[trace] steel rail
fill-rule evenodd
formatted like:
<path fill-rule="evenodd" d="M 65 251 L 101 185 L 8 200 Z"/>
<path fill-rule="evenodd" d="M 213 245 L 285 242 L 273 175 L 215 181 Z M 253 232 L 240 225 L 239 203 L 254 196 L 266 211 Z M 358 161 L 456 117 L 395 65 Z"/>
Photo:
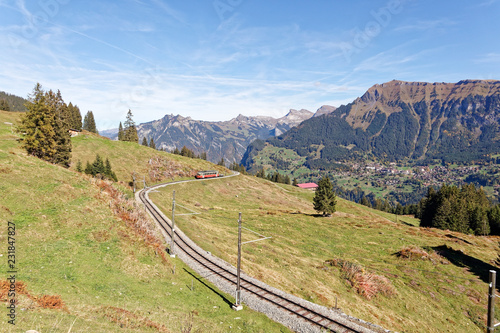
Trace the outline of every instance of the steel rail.
<path fill-rule="evenodd" d="M 327 316 L 276 293 L 266 288 L 256 284 L 243 277 L 241 277 L 241 287 L 248 292 L 289 312 L 321 328 L 329 330 L 335 330 L 335 332 L 362 332 L 345 323 L 339 322 Z M 224 279 L 232 284 L 236 285 L 236 274 L 223 267 L 209 257 L 195 249 L 180 235 L 180 234 L 176 234 L 175 242 L 177 250 L 181 250 L 193 260 L 214 274 Z M 157 207 L 146 197 L 146 193 L 155 188 L 173 184 L 181 182 L 173 182 L 171 183 L 155 185 L 140 191 L 139 197 L 146 208 L 166 234 L 170 237 L 171 225 L 159 211 Z M 357 323 L 352 326 L 357 326 Z"/>

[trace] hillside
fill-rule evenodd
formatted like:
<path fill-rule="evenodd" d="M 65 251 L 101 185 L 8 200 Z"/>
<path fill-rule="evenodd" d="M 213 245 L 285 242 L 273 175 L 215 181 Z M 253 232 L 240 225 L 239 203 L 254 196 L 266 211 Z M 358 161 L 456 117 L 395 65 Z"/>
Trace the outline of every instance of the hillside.
<path fill-rule="evenodd" d="M 330 218 L 318 217 L 312 207 L 313 192 L 286 185 L 278 185 L 258 178 L 240 175 L 241 176 L 204 183 L 178 184 L 150 194 L 151 199 L 161 207 L 166 214 L 170 214 L 172 191 L 176 190 L 177 214 L 197 212 L 201 214 L 176 217 L 176 224 L 205 249 L 235 265 L 237 258 L 237 213 L 242 212 L 244 242 L 260 238 L 254 232 L 272 239 L 243 245 L 242 270 L 271 285 L 316 303 L 332 307 L 337 303 L 343 312 L 392 330 L 402 332 L 481 332 L 485 330 L 487 295 L 487 273 L 489 269 L 497 269 L 495 262 L 498 255 L 498 237 L 477 237 L 433 229 L 420 229 L 416 220 L 380 212 L 338 198 L 338 211 Z"/>
<path fill-rule="evenodd" d="M 312 170 L 336 168 L 336 163 L 371 160 L 388 161 L 401 161 L 411 164 L 427 164 L 437 160 L 444 163 L 468 163 L 472 161 L 489 161 L 492 154 L 500 153 L 500 133 L 498 123 L 500 116 L 500 81 L 465 80 L 457 83 L 434 83 L 393 81 L 372 87 L 361 97 L 349 104 L 341 106 L 331 113 L 323 116 L 311 118 L 279 137 L 268 139 L 266 143 L 256 142 L 250 145 L 242 160 L 247 169 L 255 169 L 261 151 L 267 146 L 290 149 L 303 159 L 302 165 Z"/>
<path fill-rule="evenodd" d="M 24 105 L 26 101 L 24 98 L 4 92 L 5 91 L 0 91 L 0 99 L 0 103 L 5 103 L 9 106 L 8 107 L 9 110 L 4 110 L 6 111 L 21 112 L 27 111 Z M 0 110 L 3 110 L 2 106 L 1 108 L 0 106 Z"/>
<path fill-rule="evenodd" d="M 214 291 L 213 287 L 178 260 L 164 255 L 165 244 L 155 238 L 155 232 L 147 217 L 127 199 L 132 194 L 126 183 L 133 170 L 139 173 L 150 170 L 150 162 L 156 156 L 176 164 L 168 164 L 188 174 L 201 166 L 200 161 L 158 152 L 147 148 L 122 142 L 114 142 L 86 132 L 73 140 L 73 156 L 84 161 L 86 155 L 93 160 L 96 152 L 109 158 L 120 179 L 125 181 L 111 187 L 108 183 L 95 180 L 72 170 L 49 164 L 27 155 L 18 148 L 17 137 L 5 122 L 16 123 L 20 117 L 17 113 L 0 111 L 0 171 L 1 177 L 0 220 L 2 224 L 0 235 L 2 263 L 0 267 L 0 302 L 3 308 L 0 323 L 0 332 L 23 332 L 32 329 L 42 332 L 169 332 L 193 331 L 226 332 L 232 330 L 244 332 L 289 332 L 286 328 L 271 321 L 265 316 L 247 309 L 236 315 L 226 302 L 232 298 Z M 8 221 L 15 225 L 16 278 L 18 302 L 15 327 L 7 323 L 7 279 L 11 274 L 7 265 Z M 185 174 L 168 174 L 177 179 Z M 118 152 L 121 157 L 115 158 L 113 152 Z M 118 192 L 116 188 L 122 188 L 126 193 Z"/>

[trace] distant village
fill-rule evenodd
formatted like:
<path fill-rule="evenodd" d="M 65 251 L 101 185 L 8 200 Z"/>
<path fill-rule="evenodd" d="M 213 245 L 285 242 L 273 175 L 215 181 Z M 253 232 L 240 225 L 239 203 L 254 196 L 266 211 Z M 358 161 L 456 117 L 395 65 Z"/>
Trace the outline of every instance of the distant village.
<path fill-rule="evenodd" d="M 372 187 L 400 187 L 405 184 L 426 188 L 432 186 L 437 188 L 445 184 L 461 186 L 465 183 L 465 179 L 469 176 L 480 174 L 488 175 L 492 180 L 493 195 L 498 196 L 500 188 L 500 180 L 497 174 L 500 171 L 497 165 L 450 166 L 426 166 L 404 167 L 399 166 L 395 163 L 385 165 L 374 162 L 369 163 L 353 163 L 349 171 L 343 171 L 336 173 L 337 179 L 358 179 L 361 183 L 365 182 Z"/>

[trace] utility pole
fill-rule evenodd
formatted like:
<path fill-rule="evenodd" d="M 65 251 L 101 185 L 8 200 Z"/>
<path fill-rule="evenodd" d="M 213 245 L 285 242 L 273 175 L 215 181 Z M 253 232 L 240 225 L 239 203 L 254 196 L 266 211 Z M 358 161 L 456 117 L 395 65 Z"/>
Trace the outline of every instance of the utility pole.
<path fill-rule="evenodd" d="M 237 285 L 235 299 L 235 304 L 231 307 L 235 310 L 238 311 L 243 309 L 243 306 L 241 304 L 241 292 L 240 283 L 241 261 L 241 244 L 242 246 L 241 237 L 242 221 L 241 217 L 242 215 L 240 211 L 239 215 L 238 224 L 238 249 L 237 270 Z"/>
<path fill-rule="evenodd" d="M 145 175 L 143 179 L 144 189 L 146 189 Z"/>
<path fill-rule="evenodd" d="M 495 315 L 494 306 L 494 300 L 496 296 L 496 271 L 490 269 L 489 274 L 489 282 L 490 280 L 489 287 L 488 302 L 487 325 L 487 333 L 491 333 L 494 332 L 496 326 L 500 325 L 498 324 L 494 324 L 495 318 L 494 320 Z"/>
<path fill-rule="evenodd" d="M 175 242 L 175 189 L 173 192 L 172 212 L 172 223 L 171 240 L 170 257 L 175 258 L 174 248 Z"/>

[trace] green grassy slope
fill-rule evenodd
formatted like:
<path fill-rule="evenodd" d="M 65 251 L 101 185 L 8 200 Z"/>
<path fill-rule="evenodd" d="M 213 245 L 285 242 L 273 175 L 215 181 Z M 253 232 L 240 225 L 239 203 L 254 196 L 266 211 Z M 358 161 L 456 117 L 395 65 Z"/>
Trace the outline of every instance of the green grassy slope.
<path fill-rule="evenodd" d="M 7 324 L 6 296 L 0 292 L 0 332 L 23 332 L 32 329 L 42 332 L 178 332 L 192 324 L 194 332 L 289 332 L 286 328 L 271 321 L 263 315 L 247 309 L 236 314 L 230 307 L 231 297 L 214 291 L 208 282 L 201 279 L 179 260 L 168 258 L 165 262 L 155 251 L 155 247 L 151 246 L 122 220 L 113 214 L 111 197 L 104 192 L 87 176 L 42 161 L 26 155 L 18 146 L 15 136 L 4 122 L 17 122 L 19 114 L 0 112 L 0 284 L 7 279 L 8 220 L 16 224 L 16 280 L 23 283 L 31 297 L 18 293 L 18 303 L 15 326 Z M 88 155 L 93 161 L 96 152 L 109 157 L 120 178 L 124 178 L 133 170 L 147 170 L 146 162 L 155 154 L 167 159 L 174 159 L 188 170 L 206 166 L 206 162 L 184 159 L 127 143 L 113 142 L 89 134 L 74 139 L 74 157 L 81 158 Z M 64 303 L 64 309 L 45 308 L 36 302 L 43 295 L 58 296 Z M 121 168 L 124 160 L 128 162 L 126 167 Z"/>
<path fill-rule="evenodd" d="M 476 237 L 453 232 L 415 227 L 415 219 L 400 216 L 395 224 L 396 216 L 384 213 L 344 200 L 338 199 L 338 211 L 330 218 L 317 217 L 312 207 L 312 192 L 285 185 L 278 185 L 255 177 L 240 176 L 204 183 L 187 183 L 165 188 L 149 196 L 170 215 L 172 191 L 176 189 L 176 203 L 202 214 L 191 216 L 179 216 L 176 220 L 180 228 L 205 249 L 236 265 L 238 212 L 242 212 L 244 226 L 265 236 L 273 236 L 268 240 L 244 245 L 242 266 L 244 271 L 274 286 L 320 304 L 333 307 L 337 298 L 339 307 L 346 313 L 400 332 L 481 332 L 485 329 L 487 297 L 487 274 L 498 254 L 499 237 Z M 380 275 L 387 278 L 395 289 L 396 295 L 390 296 L 378 295 L 370 300 L 356 292 L 361 283 L 355 281 L 351 285 L 337 267 L 324 263 L 331 259 L 344 260 L 361 265 L 365 272 Z M 426 250 L 429 256 L 418 256 L 415 260 L 402 259 L 394 254 L 410 245 Z M 245 229 L 243 236 L 244 242 L 260 237 Z M 185 213 L 180 206 L 175 212 Z"/>

